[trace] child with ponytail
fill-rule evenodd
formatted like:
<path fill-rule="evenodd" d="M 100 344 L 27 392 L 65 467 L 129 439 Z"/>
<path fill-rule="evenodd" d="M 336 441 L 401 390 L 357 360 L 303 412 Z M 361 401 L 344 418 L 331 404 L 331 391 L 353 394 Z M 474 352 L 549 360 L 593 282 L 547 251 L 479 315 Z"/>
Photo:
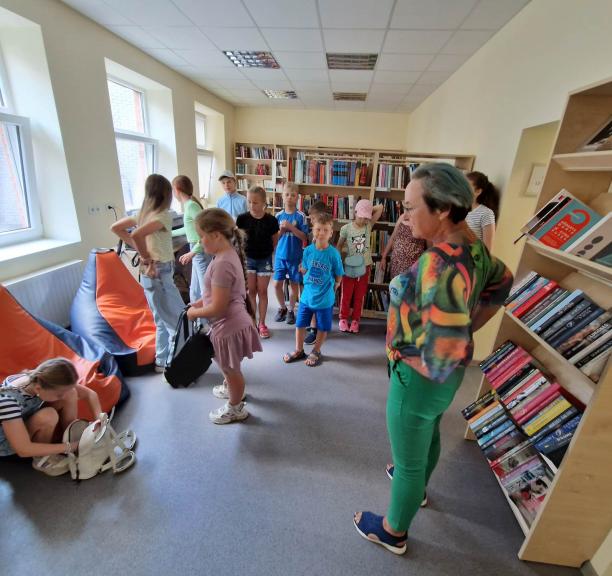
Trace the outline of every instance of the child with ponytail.
<path fill-rule="evenodd" d="M 172 182 L 173 195 L 182 205 L 184 227 L 172 231 L 172 237 L 185 235 L 189 243 L 190 251 L 179 258 L 180 263 L 184 266 L 191 262 L 192 268 L 190 288 L 190 301 L 194 302 L 201 298 L 202 294 L 203 278 L 212 257 L 203 251 L 195 226 L 195 218 L 204 208 L 201 202 L 193 193 L 193 184 L 189 177 L 182 175 L 177 175 Z"/>
<path fill-rule="evenodd" d="M 164 176 L 157 174 L 150 174 L 145 181 L 145 197 L 137 218 L 131 217 L 122 218 L 112 225 L 111 231 L 138 251 L 141 264 L 141 274 L 140 279 L 148 303 L 153 315 L 156 328 L 156 347 L 155 370 L 162 373 L 172 355 L 172 344 L 178 321 L 184 306 L 182 299 L 173 279 L 174 265 L 174 256 L 172 244 L 172 216 L 169 210 L 172 200 L 172 186 Z"/>
<path fill-rule="evenodd" d="M 467 174 L 467 178 L 472 188 L 474 195 L 474 199 L 472 209 L 465 218 L 466 222 L 470 228 L 491 252 L 496 228 L 500 199 L 499 191 L 489 180 L 487 176 L 481 172 L 474 171 Z"/>
<path fill-rule="evenodd" d="M 224 376 L 223 384 L 213 387 L 213 393 L 216 397 L 229 400 L 226 404 L 209 414 L 210 421 L 219 425 L 245 420 L 248 416 L 244 401 L 245 380 L 241 370 L 241 362 L 245 357 L 252 358 L 253 352 L 262 351 L 258 333 L 254 325 L 254 313 L 247 295 L 247 277 L 244 232 L 237 227 L 232 217 L 222 209 L 212 208 L 202 211 L 196 218 L 196 228 L 205 252 L 214 257 L 205 274 L 202 300 L 195 303 L 187 312 L 189 319 L 207 318 L 211 326 L 210 338 L 215 352 L 215 359 Z"/>
<path fill-rule="evenodd" d="M 8 376 L 0 386 L 0 458 L 11 457 L 33 457 L 33 468 L 53 476 L 62 474 L 68 471 L 68 460 L 63 456 L 75 451 L 78 443 L 64 443 L 59 441 L 66 427 L 77 418 L 77 405 L 79 400 L 85 400 L 92 414 L 104 421 L 107 417 L 103 412 L 96 392 L 78 384 L 78 374 L 73 364 L 65 358 L 53 358 L 42 363 L 33 370 L 27 370 L 22 373 Z"/>

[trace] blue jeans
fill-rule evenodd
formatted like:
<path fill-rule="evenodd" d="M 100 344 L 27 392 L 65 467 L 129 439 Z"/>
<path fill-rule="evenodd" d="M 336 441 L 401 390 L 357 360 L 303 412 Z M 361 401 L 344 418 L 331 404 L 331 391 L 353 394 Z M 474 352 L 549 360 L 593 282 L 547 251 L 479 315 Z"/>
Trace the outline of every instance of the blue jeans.
<path fill-rule="evenodd" d="M 203 296 L 204 286 L 203 278 L 208 266 L 212 260 L 212 257 L 204 252 L 200 253 L 196 253 L 191 263 L 192 265 L 191 281 L 190 286 L 190 302 L 195 302 Z M 193 250 L 194 245 L 190 245 L 190 249 Z"/>
<path fill-rule="evenodd" d="M 173 351 L 172 345 L 179 317 L 185 306 L 173 279 L 174 266 L 172 262 L 156 263 L 157 275 L 154 279 L 141 274 L 141 283 L 144 289 L 146 298 L 153 315 L 156 327 L 156 365 L 165 366 L 171 359 Z"/>

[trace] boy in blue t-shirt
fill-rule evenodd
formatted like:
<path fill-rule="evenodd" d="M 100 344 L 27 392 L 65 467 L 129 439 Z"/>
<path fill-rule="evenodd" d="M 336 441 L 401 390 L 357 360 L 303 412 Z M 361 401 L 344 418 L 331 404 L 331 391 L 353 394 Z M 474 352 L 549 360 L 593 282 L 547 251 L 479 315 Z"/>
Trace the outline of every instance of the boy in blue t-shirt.
<path fill-rule="evenodd" d="M 274 264 L 274 277 L 276 294 L 279 304 L 279 309 L 275 317 L 275 322 L 282 322 L 286 320 L 287 324 L 295 324 L 295 315 L 294 310 L 298 297 L 299 284 L 301 275 L 299 269 L 303 253 L 303 245 L 308 241 L 308 227 L 306 215 L 296 209 L 298 197 L 298 186 L 294 183 L 287 182 L 283 191 L 284 209 L 276 215 L 280 229 Z M 286 307 L 283 283 L 287 277 L 291 288 L 288 308 Z"/>
<path fill-rule="evenodd" d="M 301 270 L 304 275 L 304 288 L 301 295 L 296 324 L 296 347 L 294 352 L 286 353 L 283 358 L 284 362 L 289 363 L 306 358 L 305 365 L 313 367 L 321 364 L 321 348 L 332 325 L 333 308 L 335 297 L 335 291 L 338 287 L 344 273 L 341 256 L 337 249 L 329 244 L 333 231 L 333 221 L 331 215 L 322 212 L 313 221 L 313 244 L 309 245 L 304 251 Z M 306 356 L 303 347 L 306 328 L 310 325 L 313 314 L 316 318 L 318 331 L 314 345 L 310 354 Z"/>

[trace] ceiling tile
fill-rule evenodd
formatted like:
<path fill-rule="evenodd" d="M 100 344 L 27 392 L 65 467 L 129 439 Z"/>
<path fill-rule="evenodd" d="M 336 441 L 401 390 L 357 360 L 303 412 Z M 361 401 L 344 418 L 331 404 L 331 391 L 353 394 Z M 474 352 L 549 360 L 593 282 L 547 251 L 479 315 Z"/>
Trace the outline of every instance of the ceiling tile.
<path fill-rule="evenodd" d="M 230 78 L 244 79 L 245 77 L 242 73 L 240 69 L 233 67 L 217 67 L 212 66 L 208 67 L 204 67 L 201 76 L 214 80 L 218 80 Z"/>
<path fill-rule="evenodd" d="M 209 40 L 204 35 L 201 30 L 194 26 L 187 27 L 183 26 L 178 27 L 170 26 L 163 26 L 161 27 L 143 27 L 144 31 L 150 34 L 169 48 L 174 49 L 207 50 L 215 50 L 216 46 Z"/>
<path fill-rule="evenodd" d="M 400 99 L 404 98 L 412 87 L 412 84 L 373 84 L 368 93 L 368 98 L 373 97 L 378 97 L 385 98 L 388 94 L 395 98 L 399 95 Z"/>
<path fill-rule="evenodd" d="M 368 85 L 371 81 L 374 74 L 373 71 L 365 70 L 329 70 L 329 76 L 333 84 L 334 83 L 362 83 Z"/>
<path fill-rule="evenodd" d="M 427 29 L 438 30 L 454 29 L 458 28 L 479 0 L 398 0 L 391 21 L 390 28 L 395 28 L 415 30 Z"/>
<path fill-rule="evenodd" d="M 248 78 L 258 87 L 262 89 L 289 90 L 293 89 L 292 85 L 285 75 L 282 70 L 262 69 L 253 68 L 251 69 L 247 68 L 243 69 L 244 75 Z"/>
<path fill-rule="evenodd" d="M 105 0 L 105 4 L 119 13 L 142 26 L 187 26 L 191 24 L 188 18 L 169 0 Z"/>
<path fill-rule="evenodd" d="M 368 92 L 369 88 L 369 83 L 352 83 L 336 82 L 332 82 L 332 88 L 333 92 Z"/>
<path fill-rule="evenodd" d="M 104 26 L 123 25 L 131 25 L 134 23 L 115 10 L 112 9 L 101 0 L 63 0 L 63 2 L 93 20 Z"/>
<path fill-rule="evenodd" d="M 319 9 L 323 28 L 364 28 L 385 29 L 387 26 L 394 0 L 377 0 L 374 2 L 371 0 L 319 0 Z"/>
<path fill-rule="evenodd" d="M 299 82 L 306 81 L 326 82 L 329 80 L 328 71 L 325 69 L 321 70 L 315 69 L 285 69 L 285 73 L 291 81 L 296 80 Z"/>
<path fill-rule="evenodd" d="M 203 70 L 207 67 L 215 67 L 237 69 L 228 58 L 218 49 L 205 51 L 197 50 L 173 50 L 176 54 L 185 60 L 191 65 Z"/>
<path fill-rule="evenodd" d="M 221 50 L 266 51 L 270 49 L 264 39 L 256 28 L 202 28 L 202 30 L 209 39 Z"/>
<path fill-rule="evenodd" d="M 286 69 L 294 68 L 303 69 L 309 68 L 318 69 L 326 69 L 327 65 L 324 52 L 276 51 L 274 51 L 274 56 L 281 66 Z"/>
<path fill-rule="evenodd" d="M 429 84 L 437 86 L 441 84 L 447 80 L 451 76 L 454 71 L 426 71 L 422 73 L 421 77 L 417 80 L 417 85 L 425 85 Z"/>
<path fill-rule="evenodd" d="M 307 52 L 311 51 L 318 52 L 323 52 L 323 47 L 320 30 L 316 29 L 300 29 L 270 28 L 262 28 L 261 31 L 273 51 L 274 50 L 301 51 Z"/>
<path fill-rule="evenodd" d="M 429 31 L 409 30 L 389 30 L 383 48 L 383 52 L 394 53 L 425 54 L 435 54 L 441 49 L 451 36 L 453 32 L 434 30 Z"/>
<path fill-rule="evenodd" d="M 166 46 L 146 32 L 141 28 L 137 26 L 113 26 L 109 27 L 111 31 L 137 47 L 145 50 L 151 48 L 158 48 L 162 49 L 167 47 Z"/>
<path fill-rule="evenodd" d="M 251 81 L 247 79 L 229 78 L 218 80 L 218 83 L 223 87 L 231 91 L 237 92 L 239 90 L 254 90 L 255 87 Z"/>
<path fill-rule="evenodd" d="M 148 49 L 147 53 L 154 57 L 156 59 L 171 67 L 182 66 L 188 65 L 188 62 L 171 50 L 169 49 Z"/>
<path fill-rule="evenodd" d="M 439 54 L 434 58 L 427 71 L 455 71 L 468 59 L 469 55 L 461 55 Z"/>
<path fill-rule="evenodd" d="M 374 78 L 374 83 L 393 84 L 403 83 L 412 84 L 418 80 L 422 73 L 423 72 L 401 71 L 376 71 Z"/>
<path fill-rule="evenodd" d="M 317 90 L 330 91 L 330 85 L 329 81 L 325 82 L 320 82 L 303 79 L 292 79 L 293 86 L 297 89 L 306 89 L 310 91 L 319 91 Z"/>
<path fill-rule="evenodd" d="M 251 68 L 242 68 L 244 75 L 254 80 L 257 79 L 259 80 L 264 79 L 270 80 L 283 79 L 287 79 L 282 69 Z"/>
<path fill-rule="evenodd" d="M 461 30 L 455 32 L 449 41 L 440 52 L 444 54 L 471 55 L 487 42 L 492 37 L 494 33 L 493 31 L 469 30 L 471 31 Z"/>
<path fill-rule="evenodd" d="M 354 53 L 376 53 L 380 52 L 385 32 L 384 30 L 353 30 L 323 29 L 326 52 Z"/>
<path fill-rule="evenodd" d="M 483 29 L 497 30 L 503 26 L 511 19 L 527 4 L 529 0 L 481 0 L 469 17 L 462 25 L 461 28 L 474 30 Z"/>
<path fill-rule="evenodd" d="M 424 99 L 434 92 L 438 88 L 434 85 L 416 85 L 408 92 L 407 99 Z"/>
<path fill-rule="evenodd" d="M 240 0 L 223 0 L 223 3 L 216 0 L 172 0 L 175 5 L 196 25 L 208 27 L 219 26 L 232 27 L 253 26 L 254 22 Z"/>
<path fill-rule="evenodd" d="M 415 71 L 423 71 L 429 66 L 433 58 L 433 54 L 381 54 L 378 59 L 376 70 L 392 70 Z"/>
<path fill-rule="evenodd" d="M 241 100 L 245 101 L 258 102 L 263 102 L 269 100 L 262 90 L 252 88 L 250 89 L 245 89 L 235 90 L 236 94 L 240 96 Z"/>
<path fill-rule="evenodd" d="M 252 16 L 260 27 L 282 27 L 305 28 L 309 27 L 318 28 L 319 24 L 316 8 L 315 0 L 243 0 L 246 6 Z"/>

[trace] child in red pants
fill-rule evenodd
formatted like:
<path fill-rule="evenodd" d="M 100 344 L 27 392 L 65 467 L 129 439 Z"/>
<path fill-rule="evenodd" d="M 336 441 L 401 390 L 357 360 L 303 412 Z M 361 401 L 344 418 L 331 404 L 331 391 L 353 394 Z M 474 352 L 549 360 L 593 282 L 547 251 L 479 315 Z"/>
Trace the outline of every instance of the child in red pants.
<path fill-rule="evenodd" d="M 345 243 L 347 254 L 345 260 L 345 276 L 343 276 L 339 320 L 339 330 L 345 332 L 358 333 L 363 303 L 367 291 L 372 259 L 370 248 L 372 225 L 379 220 L 383 211 L 383 205 L 373 206 L 370 200 L 360 199 L 355 206 L 355 219 L 341 228 L 337 248 L 341 253 Z"/>

